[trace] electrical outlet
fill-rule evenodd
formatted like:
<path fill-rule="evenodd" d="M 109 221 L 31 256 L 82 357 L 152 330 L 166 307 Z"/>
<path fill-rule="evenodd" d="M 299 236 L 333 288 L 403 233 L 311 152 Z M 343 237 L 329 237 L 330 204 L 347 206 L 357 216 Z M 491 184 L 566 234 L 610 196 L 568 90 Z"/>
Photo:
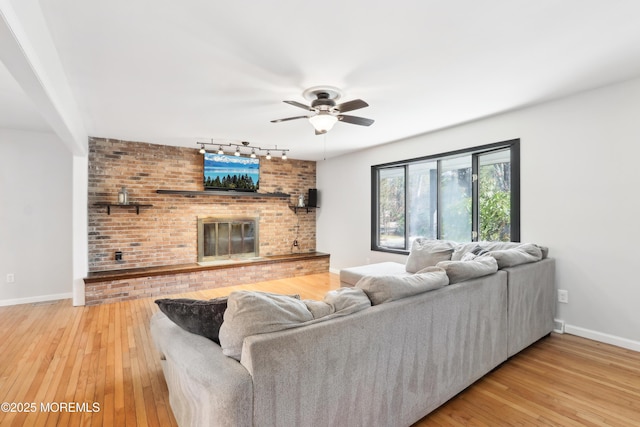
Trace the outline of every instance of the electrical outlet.
<path fill-rule="evenodd" d="M 6 283 L 10 284 L 15 282 L 15 275 L 12 273 L 10 273 L 6 275 Z"/>
<path fill-rule="evenodd" d="M 568 292 L 567 290 L 558 290 L 557 295 L 558 293 L 558 302 L 563 303 L 569 303 Z"/>
<path fill-rule="evenodd" d="M 554 327 L 553 331 L 557 333 L 563 334 L 565 329 L 565 324 L 564 320 L 558 319 L 554 319 Z"/>

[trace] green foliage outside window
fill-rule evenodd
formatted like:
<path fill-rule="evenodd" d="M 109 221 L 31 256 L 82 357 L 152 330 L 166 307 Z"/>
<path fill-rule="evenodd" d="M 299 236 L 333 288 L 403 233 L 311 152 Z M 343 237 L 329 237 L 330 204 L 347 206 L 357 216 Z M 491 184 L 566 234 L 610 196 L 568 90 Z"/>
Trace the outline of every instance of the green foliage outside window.
<path fill-rule="evenodd" d="M 479 207 L 480 213 L 479 236 L 481 240 L 492 241 L 510 241 L 510 213 L 511 209 L 510 186 L 510 163 L 497 163 L 491 165 L 485 166 L 480 169 L 479 191 Z"/>

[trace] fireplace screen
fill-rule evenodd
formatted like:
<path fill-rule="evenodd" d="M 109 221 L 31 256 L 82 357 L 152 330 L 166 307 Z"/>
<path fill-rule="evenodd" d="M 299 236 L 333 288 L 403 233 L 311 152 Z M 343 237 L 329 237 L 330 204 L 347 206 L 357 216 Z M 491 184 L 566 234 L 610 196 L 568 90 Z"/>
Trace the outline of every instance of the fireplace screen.
<path fill-rule="evenodd" d="M 198 220 L 198 262 L 214 261 L 219 260 L 227 260 L 237 258 L 245 258 L 258 256 L 257 221 L 254 219 L 232 219 L 210 218 L 202 218 Z"/>

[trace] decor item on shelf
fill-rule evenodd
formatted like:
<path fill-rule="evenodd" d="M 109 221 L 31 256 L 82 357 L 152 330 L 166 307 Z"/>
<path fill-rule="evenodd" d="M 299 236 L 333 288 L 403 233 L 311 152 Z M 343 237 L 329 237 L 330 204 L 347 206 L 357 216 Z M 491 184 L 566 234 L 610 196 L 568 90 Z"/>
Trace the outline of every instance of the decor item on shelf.
<path fill-rule="evenodd" d="M 129 202 L 129 198 L 127 189 L 123 186 L 119 192 L 118 193 L 118 204 L 127 205 Z"/>
<path fill-rule="evenodd" d="M 314 128 L 316 135 L 324 134 L 331 130 L 336 122 L 341 121 L 347 123 L 365 126 L 369 126 L 374 123 L 374 120 L 360 117 L 342 114 L 342 113 L 358 109 L 367 107 L 368 105 L 364 100 L 358 99 L 338 104 L 335 102 L 342 96 L 342 92 L 337 88 L 330 86 L 318 86 L 307 89 L 303 93 L 303 97 L 311 102 L 310 106 L 294 101 L 282 101 L 288 104 L 316 113 L 309 116 L 298 116 L 273 120 L 270 122 L 275 123 L 299 119 L 307 118 Z"/>
<path fill-rule="evenodd" d="M 304 195 L 299 195 L 298 198 L 298 202 L 297 207 L 305 207 L 305 204 Z"/>
<path fill-rule="evenodd" d="M 257 146 L 251 146 L 249 142 L 245 141 L 238 143 L 214 143 L 212 138 L 210 142 L 195 142 L 201 146 L 199 153 L 202 154 L 208 154 L 206 146 L 217 146 L 217 150 L 213 150 L 219 155 L 224 155 L 226 151 L 222 148 L 235 148 L 235 150 L 229 152 L 238 157 L 242 156 L 242 152 L 241 149 L 246 148 L 252 150 L 248 154 L 250 158 L 255 158 L 263 152 L 265 153 L 264 157 L 268 160 L 272 160 L 271 152 L 281 151 L 281 160 L 287 160 L 286 152 L 291 151 L 288 149 L 279 149 L 276 144 L 273 148 L 264 148 Z"/>

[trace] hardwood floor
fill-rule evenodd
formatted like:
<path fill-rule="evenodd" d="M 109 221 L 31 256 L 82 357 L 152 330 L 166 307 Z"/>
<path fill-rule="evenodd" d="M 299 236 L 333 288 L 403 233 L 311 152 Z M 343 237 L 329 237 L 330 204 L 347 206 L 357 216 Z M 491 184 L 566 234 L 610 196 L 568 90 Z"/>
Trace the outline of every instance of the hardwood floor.
<path fill-rule="evenodd" d="M 0 307 L 0 402 L 7 402 L 0 412 L 0 426 L 176 426 L 168 401 L 168 393 L 148 326 L 149 317 L 158 309 L 151 298 L 127 302 L 91 307 L 72 307 L 70 300 L 6 307 Z M 612 426 L 640 426 L 640 353 L 603 344 L 572 336 L 552 334 L 509 360 L 437 410 L 420 421 L 414 426 L 495 426 L 499 425 Z M 257 289 L 289 294 L 298 293 L 302 298 L 321 299 L 326 292 L 339 286 L 339 278 L 331 273 L 183 294 L 179 296 L 205 299 L 225 295 L 236 289 Z"/>

